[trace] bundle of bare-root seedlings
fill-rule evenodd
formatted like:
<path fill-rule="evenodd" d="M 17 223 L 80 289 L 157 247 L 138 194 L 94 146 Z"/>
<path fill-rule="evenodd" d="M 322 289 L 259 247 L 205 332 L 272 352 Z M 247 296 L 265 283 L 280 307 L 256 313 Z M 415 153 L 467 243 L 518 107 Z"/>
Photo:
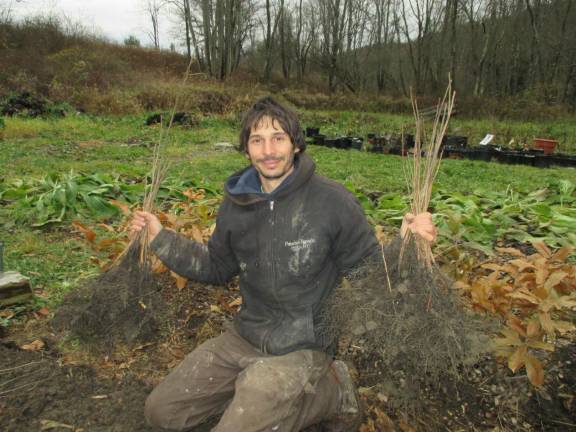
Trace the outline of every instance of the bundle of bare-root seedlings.
<path fill-rule="evenodd" d="M 160 293 L 160 286 L 153 274 L 147 232 L 144 230 L 130 242 L 122 254 L 108 270 L 67 294 L 52 321 L 52 327 L 59 331 L 66 331 L 81 341 L 98 350 L 111 351 L 119 343 L 130 345 L 150 341 L 154 338 L 158 331 L 163 309 L 163 305 Z M 147 189 L 143 207 L 144 211 L 151 211 L 165 167 L 155 150 L 154 169 L 151 183 Z"/>
<path fill-rule="evenodd" d="M 130 345 L 153 340 L 159 333 L 165 310 L 160 291 L 160 285 L 152 270 L 152 259 L 147 230 L 143 230 L 132 239 L 124 251 L 112 266 L 99 276 L 67 294 L 51 322 L 54 330 L 68 332 L 90 346 L 100 350 L 111 351 L 118 343 Z M 168 170 L 168 163 L 166 157 L 166 136 L 172 126 L 179 100 L 177 98 L 174 104 L 168 126 L 164 128 L 161 122 L 159 139 L 154 147 L 151 179 L 146 188 L 142 207 L 144 211 L 153 212 L 156 197 Z M 190 69 L 191 62 L 186 71 L 184 79 L 185 85 Z"/>
<path fill-rule="evenodd" d="M 394 404 L 410 411 L 418 411 L 425 392 L 450 391 L 450 383 L 457 383 L 463 366 L 474 362 L 485 347 L 483 323 L 466 309 L 451 290 L 452 282 L 441 273 L 434 260 L 430 243 L 420 237 L 408 233 L 403 239 L 397 238 L 386 247 L 382 247 L 382 260 L 367 265 L 348 276 L 336 290 L 326 310 L 327 329 L 354 350 L 354 358 L 365 379 L 364 385 L 378 385 Z M 414 155 L 406 159 L 405 171 L 411 195 L 411 213 L 417 215 L 428 210 L 433 182 L 440 164 L 442 140 L 447 128 L 455 97 L 450 85 L 438 107 L 431 134 L 426 135 L 423 120 L 413 97 L 413 106 L 416 123 Z"/>

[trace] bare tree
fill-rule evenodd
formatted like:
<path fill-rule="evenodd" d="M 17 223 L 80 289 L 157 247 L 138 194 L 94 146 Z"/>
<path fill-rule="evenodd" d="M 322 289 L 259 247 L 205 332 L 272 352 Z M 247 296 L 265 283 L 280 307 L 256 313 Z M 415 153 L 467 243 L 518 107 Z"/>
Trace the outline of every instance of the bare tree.
<path fill-rule="evenodd" d="M 306 70 L 311 49 L 317 38 L 316 28 L 317 26 L 317 17 L 315 9 L 308 3 L 304 4 L 303 0 L 299 0 L 297 5 L 296 18 L 296 31 L 294 43 L 294 56 L 297 67 L 297 79 L 300 80 L 304 77 Z"/>
<path fill-rule="evenodd" d="M 321 65 L 327 75 L 328 83 L 328 88 L 330 92 L 335 91 L 337 83 L 337 74 L 341 55 L 344 45 L 344 29 L 349 0 L 317 0 L 317 5 L 319 12 L 319 21 L 321 29 Z"/>
<path fill-rule="evenodd" d="M 199 0 L 199 17 L 197 21 L 201 22 L 204 50 L 204 60 L 208 73 L 223 80 L 238 67 L 243 47 L 252 27 L 255 13 L 255 6 L 253 0 Z"/>
<path fill-rule="evenodd" d="M 23 0 L 0 0 L 0 24 L 7 23 L 12 21 L 13 14 L 16 3 L 23 3 Z"/>
<path fill-rule="evenodd" d="M 261 71 L 263 80 L 269 80 L 275 71 L 282 74 L 286 82 L 294 77 L 300 81 L 310 74 L 325 77 L 330 92 L 342 89 L 354 92 L 362 90 L 408 94 L 411 87 L 421 94 L 436 94 L 450 73 L 461 95 L 515 95 L 530 89 L 543 89 L 545 97 L 576 104 L 576 45 L 571 42 L 576 39 L 576 11 L 573 0 L 163 0 L 173 5 L 170 11 L 177 14 L 180 38 L 185 44 L 189 56 L 197 58 L 200 65 L 212 76 L 225 79 L 238 68 L 244 58 L 250 58 L 249 68 Z"/>
<path fill-rule="evenodd" d="M 147 32 L 149 37 L 153 44 L 156 49 L 160 48 L 159 21 L 161 9 L 165 6 L 165 0 L 145 0 L 144 6 L 145 10 L 152 25 L 152 30 Z"/>
<path fill-rule="evenodd" d="M 192 52 L 201 69 L 204 69 L 204 64 L 203 57 L 201 53 L 199 37 L 198 38 L 199 26 L 197 20 L 192 12 L 193 0 L 165 0 L 165 3 L 172 6 L 172 12 L 174 12 L 177 18 L 178 34 L 182 35 L 182 24 L 184 28 L 184 33 L 183 38 L 185 45 L 188 58 L 192 59 Z M 181 35 L 179 38 L 182 39 Z"/>
<path fill-rule="evenodd" d="M 266 20 L 265 24 L 264 47 L 265 58 L 264 71 L 264 80 L 269 81 L 270 79 L 274 61 L 275 47 L 276 35 L 284 4 L 284 0 L 281 0 L 280 8 L 273 8 L 273 3 L 269 0 L 265 0 L 265 10 Z"/>
<path fill-rule="evenodd" d="M 403 40 L 408 46 L 409 59 L 413 75 L 413 86 L 417 93 L 423 89 L 423 84 L 433 78 L 431 72 L 431 68 L 433 37 L 438 30 L 442 12 L 441 4 L 439 0 L 408 0 L 400 2 L 401 6 L 401 28 L 403 35 Z"/>
<path fill-rule="evenodd" d="M 391 13 L 391 9 L 393 6 L 392 0 L 372 0 L 371 5 L 374 9 L 371 26 L 372 30 L 370 40 L 371 51 L 376 59 L 376 66 L 375 75 L 376 85 L 379 92 L 384 90 L 388 76 L 386 72 L 386 50 L 392 36 Z"/>
<path fill-rule="evenodd" d="M 283 76 L 286 81 L 289 77 L 290 71 L 289 48 L 291 41 L 291 17 L 285 6 L 284 0 L 279 0 L 279 25 L 280 47 L 280 52 Z"/>

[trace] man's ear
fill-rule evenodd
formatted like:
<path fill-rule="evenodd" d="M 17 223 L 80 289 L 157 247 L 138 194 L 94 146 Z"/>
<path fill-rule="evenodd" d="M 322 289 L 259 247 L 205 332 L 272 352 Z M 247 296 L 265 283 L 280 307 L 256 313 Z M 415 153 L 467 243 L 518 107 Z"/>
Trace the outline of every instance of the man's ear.
<path fill-rule="evenodd" d="M 300 151 L 300 147 L 295 147 L 294 153 L 299 153 Z"/>

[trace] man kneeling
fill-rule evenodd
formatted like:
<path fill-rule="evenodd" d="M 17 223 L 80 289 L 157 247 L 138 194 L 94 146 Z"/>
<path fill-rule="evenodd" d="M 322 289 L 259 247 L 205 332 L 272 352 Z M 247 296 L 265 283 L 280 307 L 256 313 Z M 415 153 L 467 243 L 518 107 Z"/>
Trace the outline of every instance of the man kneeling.
<path fill-rule="evenodd" d="M 262 98 L 245 114 L 240 135 L 240 147 L 251 164 L 226 180 L 224 198 L 218 212 L 215 231 L 207 245 L 196 243 L 165 229 L 153 214 L 137 211 L 130 226 L 134 233 L 146 228 L 151 240 L 151 249 L 172 270 L 189 279 L 214 284 L 223 284 L 239 274 L 242 307 L 233 324 L 221 335 L 199 346 L 153 390 L 146 403 L 145 414 L 150 424 L 169 430 L 187 431 L 213 415 L 223 413 L 215 432 L 298 431 L 319 421 L 327 431 L 356 431 L 361 424 L 362 414 L 351 377 L 345 364 L 334 359 L 335 343 L 326 330 L 321 311 L 342 276 L 368 261 L 380 259 L 380 247 L 359 203 L 349 191 L 341 185 L 315 173 L 315 164 L 305 153 L 306 144 L 297 115 L 269 98 Z M 429 213 L 416 216 L 406 214 L 401 232 L 411 231 L 433 242 L 436 232 Z"/>

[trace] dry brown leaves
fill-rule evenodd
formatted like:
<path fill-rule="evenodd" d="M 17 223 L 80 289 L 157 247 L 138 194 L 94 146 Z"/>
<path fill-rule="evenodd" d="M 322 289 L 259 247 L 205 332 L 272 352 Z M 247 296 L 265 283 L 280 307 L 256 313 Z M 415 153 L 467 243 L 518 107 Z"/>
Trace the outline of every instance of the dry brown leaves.
<path fill-rule="evenodd" d="M 215 218 L 218 199 L 212 198 L 207 200 L 205 190 L 191 188 L 182 192 L 186 199 L 175 203 L 165 211 L 159 211 L 157 215 L 164 227 L 175 231 L 184 236 L 200 243 L 207 243 L 215 228 Z M 130 240 L 127 234 L 127 228 L 133 211 L 127 203 L 115 200 L 110 200 L 111 204 L 119 208 L 124 216 L 124 220 L 119 225 L 110 225 L 99 223 L 92 227 L 86 225 L 78 221 L 72 221 L 73 226 L 100 256 L 94 256 L 90 259 L 103 270 L 107 270 L 123 252 L 128 245 Z M 153 256 L 152 261 L 152 270 L 156 273 L 164 273 L 170 270 L 160 261 Z M 187 286 L 188 280 L 170 271 L 171 276 L 180 290 Z"/>
<path fill-rule="evenodd" d="M 576 265 L 568 259 L 575 250 L 566 246 L 554 252 L 542 242 L 532 244 L 537 253 L 526 255 L 516 248 L 497 248 L 501 259 L 486 263 L 481 266 L 489 274 L 470 280 L 461 280 L 454 285 L 468 294 L 475 309 L 494 314 L 504 318 L 506 325 L 495 340 L 494 352 L 499 357 L 507 359 L 509 367 L 514 373 L 524 367 L 531 383 L 536 386 L 541 386 L 544 382 L 544 369 L 538 354 L 554 350 L 554 341 L 558 335 L 564 335 L 576 329 L 569 316 L 570 311 L 576 310 Z"/>

